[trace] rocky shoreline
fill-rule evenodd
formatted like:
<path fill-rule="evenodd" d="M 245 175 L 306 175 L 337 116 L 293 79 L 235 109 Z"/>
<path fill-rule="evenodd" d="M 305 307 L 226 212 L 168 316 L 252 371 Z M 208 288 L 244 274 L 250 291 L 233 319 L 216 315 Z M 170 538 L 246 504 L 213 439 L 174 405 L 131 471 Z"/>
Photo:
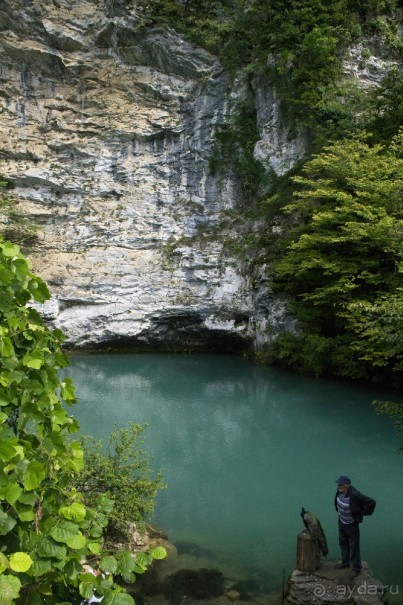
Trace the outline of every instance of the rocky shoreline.
<path fill-rule="evenodd" d="M 232 577 L 228 577 L 218 564 L 213 566 L 211 553 L 204 552 L 202 548 L 195 544 L 189 543 L 172 543 L 164 533 L 148 525 L 146 535 L 133 531 L 131 544 L 114 545 L 114 548 L 128 548 L 134 552 L 159 546 L 163 546 L 167 552 L 167 559 L 154 561 L 146 573 L 137 576 L 135 584 L 126 586 L 129 593 L 133 595 L 137 605 L 228 605 L 235 602 L 241 605 L 245 604 L 268 605 L 281 605 L 283 601 L 280 589 L 269 595 L 261 589 L 258 583 L 252 579 L 248 580 Z"/>
<path fill-rule="evenodd" d="M 367 562 L 363 561 L 362 573 L 357 577 L 352 577 L 350 569 L 335 569 L 336 559 L 323 560 L 318 569 L 313 572 L 304 572 L 295 568 L 285 583 L 284 590 L 262 591 L 257 582 L 226 577 L 218 565 L 213 567 L 207 553 L 200 552 L 200 547 L 187 543 L 174 544 L 161 532 L 150 527 L 146 535 L 142 536 L 135 531 L 132 550 L 163 546 L 168 552 L 167 558 L 161 561 L 155 561 L 146 574 L 137 577 L 135 584 L 127 587 L 128 591 L 134 596 L 137 605 L 228 605 L 233 602 L 242 605 L 379 605 L 389 603 L 388 587 L 374 577 Z"/>

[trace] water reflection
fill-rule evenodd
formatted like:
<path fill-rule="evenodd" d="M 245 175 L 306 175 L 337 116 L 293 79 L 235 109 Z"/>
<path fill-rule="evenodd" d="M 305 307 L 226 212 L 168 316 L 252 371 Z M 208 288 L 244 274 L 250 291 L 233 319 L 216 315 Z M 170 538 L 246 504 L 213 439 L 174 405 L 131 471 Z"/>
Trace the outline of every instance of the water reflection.
<path fill-rule="evenodd" d="M 146 433 L 146 446 L 153 455 L 155 468 L 162 469 L 169 488 L 160 494 L 155 519 L 174 541 L 197 544 L 201 550 L 211 552 L 215 564 L 239 579 L 258 575 L 260 583 L 280 585 L 283 567 L 289 572 L 294 564 L 296 535 L 302 528 L 299 513 L 302 506 L 318 514 L 327 536 L 332 557 L 338 557 L 335 512 L 333 508 L 334 481 L 342 473 L 350 474 L 357 488 L 379 500 L 376 514 L 365 521 L 362 533 L 363 556 L 385 583 L 396 584 L 402 576 L 403 546 L 400 539 L 403 487 L 401 482 L 402 460 L 396 452 L 398 445 L 389 420 L 374 413 L 370 402 L 384 394 L 338 382 L 314 380 L 258 366 L 241 358 L 230 356 L 194 355 L 150 355 L 72 356 L 71 372 L 81 404 L 74 409 L 83 431 L 104 438 L 113 427 L 127 426 L 129 420 L 150 425 Z M 391 545 L 396 550 L 392 561 L 389 556 Z"/>

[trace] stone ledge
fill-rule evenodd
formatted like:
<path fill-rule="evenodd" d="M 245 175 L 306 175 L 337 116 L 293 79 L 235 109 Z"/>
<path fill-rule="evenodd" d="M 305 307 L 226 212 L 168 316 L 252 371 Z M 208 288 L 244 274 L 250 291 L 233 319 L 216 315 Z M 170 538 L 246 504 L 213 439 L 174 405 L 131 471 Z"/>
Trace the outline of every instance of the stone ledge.
<path fill-rule="evenodd" d="M 367 563 L 363 561 L 362 572 L 356 577 L 352 577 L 352 569 L 335 569 L 334 567 L 338 561 L 334 559 L 323 562 L 315 572 L 303 572 L 296 569 L 291 574 L 288 584 L 284 601 L 285 605 L 378 605 L 387 603 L 389 599 L 385 596 L 386 588 L 382 582 L 373 577 Z"/>

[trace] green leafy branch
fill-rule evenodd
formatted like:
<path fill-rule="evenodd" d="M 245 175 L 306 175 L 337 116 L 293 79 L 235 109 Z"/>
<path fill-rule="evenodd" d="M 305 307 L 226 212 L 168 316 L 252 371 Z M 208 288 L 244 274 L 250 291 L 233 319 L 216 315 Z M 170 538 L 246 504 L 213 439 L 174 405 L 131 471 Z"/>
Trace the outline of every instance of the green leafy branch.
<path fill-rule="evenodd" d="M 19 245 L 0 241 L 0 534 L 2 538 L 0 557 L 0 605 L 60 605 L 80 594 L 87 599 L 90 589 L 103 596 L 105 604 L 128 605 L 134 601 L 115 580 L 114 574 L 125 572 L 118 556 L 112 570 L 102 559 L 103 535 L 114 507 L 114 501 L 105 494 L 99 494 L 90 502 L 85 502 L 84 495 L 74 487 L 74 479 L 84 466 L 84 452 L 79 442 L 69 437 L 78 431 L 77 421 L 65 411 L 76 402 L 73 384 L 69 378 L 59 378 L 59 372 L 69 364 L 61 348 L 64 338 L 62 332 L 46 327 L 35 309 L 29 306 L 30 302 L 42 303 L 50 297 L 46 284 L 31 272 L 31 263 L 21 255 Z M 83 568 L 83 560 L 101 556 L 99 570 L 110 575 L 91 581 Z M 159 550 L 134 559 L 133 573 L 141 571 L 154 557 L 161 558 L 165 552 Z"/>

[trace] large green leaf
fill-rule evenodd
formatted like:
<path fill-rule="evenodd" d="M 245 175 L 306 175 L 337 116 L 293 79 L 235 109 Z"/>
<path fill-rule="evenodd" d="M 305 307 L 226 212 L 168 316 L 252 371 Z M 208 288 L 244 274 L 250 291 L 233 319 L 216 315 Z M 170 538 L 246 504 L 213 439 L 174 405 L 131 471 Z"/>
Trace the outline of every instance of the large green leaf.
<path fill-rule="evenodd" d="M 0 355 L 3 357 L 12 357 L 15 353 L 13 345 L 11 339 L 7 337 L 3 336 L 2 336 L 0 340 Z"/>
<path fill-rule="evenodd" d="M 66 541 L 67 546 L 68 546 L 73 549 L 78 550 L 84 548 L 86 544 L 86 540 L 85 536 L 80 533 L 78 534 L 72 538 Z"/>
<path fill-rule="evenodd" d="M 9 562 L 7 558 L 4 554 L 4 553 L 0 551 L 0 574 L 2 574 L 6 569 L 10 567 Z"/>
<path fill-rule="evenodd" d="M 76 524 L 66 521 L 62 521 L 53 527 L 49 533 L 53 539 L 57 542 L 66 543 L 73 538 L 79 534 L 79 528 Z"/>
<path fill-rule="evenodd" d="M 45 467 L 41 462 L 37 461 L 33 461 L 28 464 L 28 466 L 23 475 L 23 484 L 26 490 L 29 491 L 38 488 L 46 476 L 46 471 Z"/>
<path fill-rule="evenodd" d="M 130 551 L 125 551 L 120 555 L 118 563 L 118 570 L 117 570 L 120 574 L 125 575 L 129 574 L 134 571 L 135 567 L 135 559 L 133 555 L 132 555 Z"/>
<path fill-rule="evenodd" d="M 84 453 L 81 446 L 78 442 L 72 442 L 70 445 L 71 458 L 69 462 L 70 466 L 77 472 L 81 470 L 84 465 Z"/>
<path fill-rule="evenodd" d="M 50 538 L 44 538 L 38 546 L 38 554 L 42 557 L 50 557 L 59 559 L 63 559 L 66 555 L 67 551 L 66 552 L 66 547 L 56 542 Z"/>
<path fill-rule="evenodd" d="M 50 298 L 50 294 L 48 289 L 44 281 L 39 278 L 35 278 L 30 280 L 28 284 L 28 288 L 32 295 L 35 301 L 42 303 Z"/>
<path fill-rule="evenodd" d="M 4 407 L 10 404 L 11 400 L 9 391 L 1 388 L 0 391 L 0 406 Z"/>
<path fill-rule="evenodd" d="M 45 576 L 52 568 L 52 562 L 48 559 L 44 559 L 36 557 L 33 562 L 32 567 L 28 571 L 28 575 L 36 578 L 37 577 Z"/>
<path fill-rule="evenodd" d="M 33 509 L 29 507 L 18 507 L 17 511 L 19 519 L 22 521 L 26 522 L 33 521 L 35 518 L 35 513 Z"/>
<path fill-rule="evenodd" d="M 10 270 L 9 269 L 1 268 L 0 271 L 0 282 L 2 282 L 2 284 L 8 285 L 13 281 L 14 277 L 14 273 Z"/>
<path fill-rule="evenodd" d="M 19 592 L 21 588 L 21 582 L 16 576 L 4 575 L 0 575 L 0 605 L 8 605 L 12 604 L 14 600 L 19 596 Z"/>
<path fill-rule="evenodd" d="M 99 555 L 101 550 L 101 546 L 99 542 L 91 541 L 92 542 L 88 542 L 87 545 L 88 548 L 91 553 Z"/>
<path fill-rule="evenodd" d="M 0 510 L 0 535 L 5 535 L 11 531 L 14 527 L 16 525 L 16 521 L 14 518 Z"/>
<path fill-rule="evenodd" d="M 118 567 L 118 563 L 115 557 L 111 556 L 106 556 L 101 559 L 99 563 L 99 567 L 104 571 L 112 574 L 116 572 Z"/>
<path fill-rule="evenodd" d="M 24 356 L 22 361 L 24 365 L 30 368 L 37 369 L 41 368 L 42 365 L 44 361 L 43 359 L 43 355 L 38 351 L 32 351 L 34 352 L 29 352 Z"/>
<path fill-rule="evenodd" d="M 0 292 L 0 311 L 1 311 L 5 314 L 11 312 L 12 312 L 14 306 L 13 302 L 14 304 L 13 298 L 11 294 L 1 289 Z"/>
<path fill-rule="evenodd" d="M 66 402 L 75 401 L 75 392 L 74 387 L 70 378 L 66 378 L 60 383 L 61 387 L 61 395 L 62 397 Z"/>
<path fill-rule="evenodd" d="M 117 592 L 113 591 L 115 592 L 110 592 L 106 594 L 104 598 L 103 605 L 135 605 L 135 601 L 131 596 L 126 593 L 122 592 Z"/>
<path fill-rule="evenodd" d="M 131 573 L 123 574 L 122 572 L 121 576 L 125 584 L 133 584 L 135 583 L 137 578 L 135 573 L 133 572 L 129 572 Z"/>
<path fill-rule="evenodd" d="M 29 554 L 22 552 L 16 552 L 11 554 L 9 558 L 10 567 L 13 571 L 20 572 L 26 572 L 33 565 L 33 561 Z"/>
<path fill-rule="evenodd" d="M 15 483 L 9 485 L 7 489 L 5 494 L 5 498 L 9 504 L 14 505 L 17 500 L 19 499 L 23 492 L 23 490 L 19 484 Z"/>
<path fill-rule="evenodd" d="M 101 537 L 106 523 L 102 523 L 98 522 L 91 525 L 91 537 L 92 539 L 96 539 Z"/>
<path fill-rule="evenodd" d="M 13 244 L 9 242 L 7 242 L 3 245 L 2 250 L 2 254 L 3 252 L 4 256 L 12 258 L 13 257 L 18 255 L 20 251 L 20 247 L 17 245 Z"/>
<path fill-rule="evenodd" d="M 137 553 L 135 562 L 144 572 L 147 568 L 152 562 L 153 558 L 151 555 L 144 552 L 140 552 L 138 553 Z"/>
<path fill-rule="evenodd" d="M 11 460 L 16 454 L 17 453 L 15 448 L 13 444 L 12 446 L 8 441 L 0 441 L 0 460 L 4 462 L 7 462 Z"/>
<path fill-rule="evenodd" d="M 26 260 L 23 258 L 17 258 L 12 261 L 12 265 L 15 271 L 15 274 L 20 281 L 24 281 L 29 272 L 29 269 Z"/>
<path fill-rule="evenodd" d="M 93 577 L 91 581 L 91 579 L 87 579 L 79 583 L 79 590 L 80 594 L 84 599 L 88 600 L 93 596 L 94 590 L 94 582 L 95 578 Z M 90 575 L 91 574 L 86 574 L 86 576 Z"/>
<path fill-rule="evenodd" d="M 18 500 L 20 503 L 28 505 L 32 507 L 34 506 L 38 498 L 38 496 L 36 492 L 32 492 L 30 493 L 24 493 L 20 496 Z"/>
<path fill-rule="evenodd" d="M 167 557 L 167 552 L 165 548 L 161 546 L 160 546 L 151 550 L 150 553 L 153 558 L 157 560 L 161 560 Z"/>
<path fill-rule="evenodd" d="M 51 416 L 51 419 L 53 430 L 58 431 L 60 430 L 59 427 L 60 426 L 66 425 L 67 415 L 66 411 L 62 409 L 58 409 L 53 412 Z"/>
<path fill-rule="evenodd" d="M 86 514 L 86 509 L 80 502 L 75 502 L 71 505 L 66 507 L 62 507 L 58 512 L 67 519 L 78 523 L 82 522 L 85 518 Z"/>
<path fill-rule="evenodd" d="M 70 581 L 75 582 L 77 579 L 82 573 L 82 566 L 75 560 L 69 560 L 64 569 L 65 574 Z"/>

